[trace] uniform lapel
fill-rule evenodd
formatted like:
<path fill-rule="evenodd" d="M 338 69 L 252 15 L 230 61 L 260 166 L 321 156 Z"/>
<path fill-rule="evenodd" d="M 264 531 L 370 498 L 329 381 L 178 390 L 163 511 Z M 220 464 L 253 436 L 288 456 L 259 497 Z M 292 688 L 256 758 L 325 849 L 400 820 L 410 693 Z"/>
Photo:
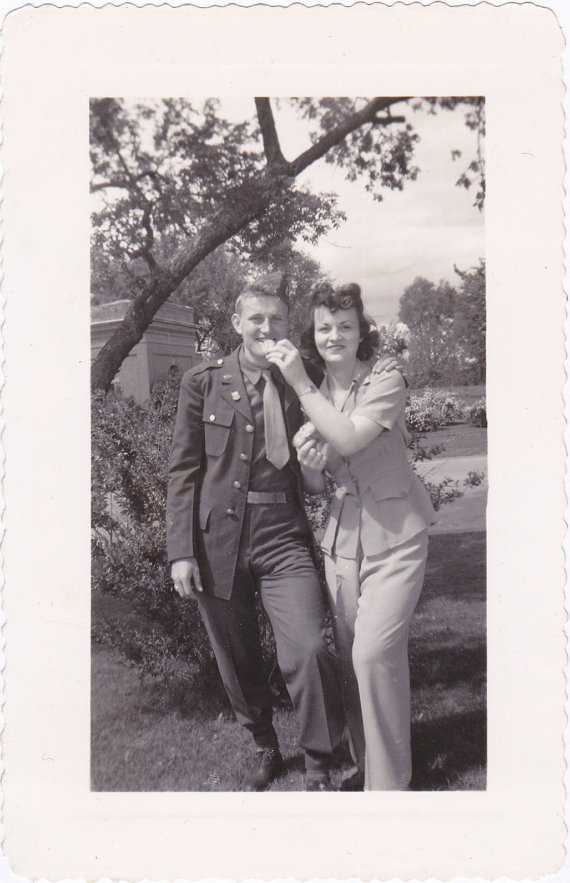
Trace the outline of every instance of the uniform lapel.
<path fill-rule="evenodd" d="M 229 356 L 224 359 L 223 370 L 220 389 L 220 394 L 223 399 L 231 404 L 234 409 L 250 420 L 252 419 L 252 412 L 250 403 L 239 364 L 238 355 L 238 349 L 235 349 Z"/>

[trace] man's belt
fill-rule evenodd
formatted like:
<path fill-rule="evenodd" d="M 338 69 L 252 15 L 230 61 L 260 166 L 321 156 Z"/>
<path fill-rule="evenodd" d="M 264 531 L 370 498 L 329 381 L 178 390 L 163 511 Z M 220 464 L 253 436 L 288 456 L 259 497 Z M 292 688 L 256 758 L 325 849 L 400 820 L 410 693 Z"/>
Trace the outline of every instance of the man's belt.
<path fill-rule="evenodd" d="M 286 491 L 264 492 L 248 491 L 247 496 L 247 503 L 256 505 L 265 504 L 284 504 L 288 502 L 292 499 L 291 493 Z"/>

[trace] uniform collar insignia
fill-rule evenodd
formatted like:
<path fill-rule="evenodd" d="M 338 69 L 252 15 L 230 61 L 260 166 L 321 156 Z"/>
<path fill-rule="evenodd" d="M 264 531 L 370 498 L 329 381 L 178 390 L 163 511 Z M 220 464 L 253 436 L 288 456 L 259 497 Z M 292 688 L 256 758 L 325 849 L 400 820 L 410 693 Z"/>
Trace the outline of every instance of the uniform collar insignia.
<path fill-rule="evenodd" d="M 232 379 L 232 375 L 230 374 L 224 374 L 222 377 L 222 383 L 230 383 Z"/>

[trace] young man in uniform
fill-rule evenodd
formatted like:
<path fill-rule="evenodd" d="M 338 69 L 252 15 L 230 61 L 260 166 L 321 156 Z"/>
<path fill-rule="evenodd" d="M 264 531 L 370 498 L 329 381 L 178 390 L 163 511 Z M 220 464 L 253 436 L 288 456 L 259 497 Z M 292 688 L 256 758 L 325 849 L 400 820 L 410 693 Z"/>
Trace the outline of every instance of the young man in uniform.
<path fill-rule="evenodd" d="M 270 277 L 251 286 L 238 297 L 232 323 L 243 342 L 230 356 L 193 367 L 183 377 L 170 463 L 167 510 L 168 548 L 172 579 L 180 597 L 196 597 L 217 661 L 222 679 L 238 721 L 252 733 L 257 747 L 257 762 L 244 780 L 244 790 L 265 790 L 284 766 L 272 720 L 271 694 L 263 670 L 255 601 L 256 590 L 273 627 L 279 664 L 297 715 L 306 768 L 305 785 L 307 791 L 332 791 L 329 775 L 331 753 L 341 738 L 343 727 L 342 701 L 333 658 L 325 647 L 323 627 L 324 604 L 311 552 L 311 534 L 303 504 L 300 469 L 291 440 L 302 422 L 299 400 L 277 371 L 271 371 L 265 355 L 275 341 L 288 336 L 288 310 L 283 281 L 275 288 Z"/>

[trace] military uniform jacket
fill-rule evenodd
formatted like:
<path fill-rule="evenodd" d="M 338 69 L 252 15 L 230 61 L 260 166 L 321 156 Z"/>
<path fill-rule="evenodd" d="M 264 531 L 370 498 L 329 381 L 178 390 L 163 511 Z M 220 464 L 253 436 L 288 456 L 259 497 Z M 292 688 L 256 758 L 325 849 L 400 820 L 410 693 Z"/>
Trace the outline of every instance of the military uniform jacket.
<path fill-rule="evenodd" d="M 254 426 L 251 408 L 238 359 L 239 349 L 224 359 L 203 363 L 190 369 L 182 379 L 169 468 L 169 480 L 167 500 L 167 543 L 169 560 L 191 557 L 197 557 L 204 588 L 221 598 L 230 598 L 233 583 L 246 504 L 252 455 Z M 284 415 L 289 441 L 302 423 L 300 404 L 293 390 L 284 382 Z M 295 474 L 299 507 L 304 512 L 300 468 L 292 448 L 291 465 Z M 307 520 L 307 536 L 310 541 L 311 531 Z"/>

